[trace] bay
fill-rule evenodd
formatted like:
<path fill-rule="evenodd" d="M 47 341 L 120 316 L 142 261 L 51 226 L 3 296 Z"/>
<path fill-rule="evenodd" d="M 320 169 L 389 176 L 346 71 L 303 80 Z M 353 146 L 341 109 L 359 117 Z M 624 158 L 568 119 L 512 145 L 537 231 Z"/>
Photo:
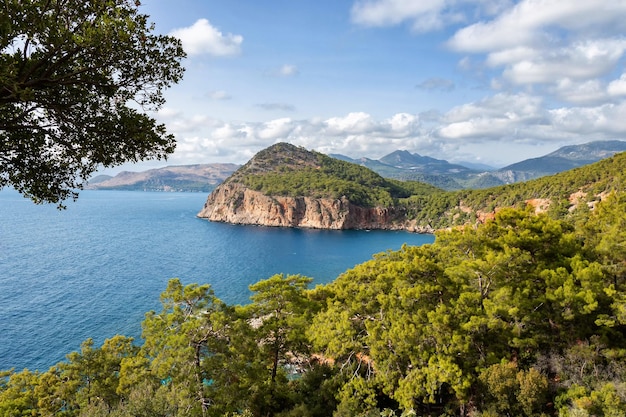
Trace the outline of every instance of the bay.
<path fill-rule="evenodd" d="M 278 273 L 306 275 L 314 279 L 313 285 L 328 283 L 345 271 L 372 258 L 375 253 L 399 249 L 403 244 L 420 245 L 433 242 L 434 236 L 390 231 L 337 231 L 231 225 L 211 222 L 195 217 L 208 197 L 202 193 L 170 193 L 118 191 L 82 191 L 77 202 L 67 202 L 67 210 L 59 210 L 53 205 L 35 205 L 11 189 L 0 192 L 0 369 L 23 368 L 44 370 L 65 358 L 66 354 L 79 348 L 82 341 L 92 337 L 98 346 L 107 338 L 119 333 L 140 339 L 141 325 L 145 312 L 160 309 L 159 296 L 170 278 L 177 277 L 184 283 L 209 283 L 219 298 L 230 304 L 246 304 L 250 296 L 249 285 Z"/>

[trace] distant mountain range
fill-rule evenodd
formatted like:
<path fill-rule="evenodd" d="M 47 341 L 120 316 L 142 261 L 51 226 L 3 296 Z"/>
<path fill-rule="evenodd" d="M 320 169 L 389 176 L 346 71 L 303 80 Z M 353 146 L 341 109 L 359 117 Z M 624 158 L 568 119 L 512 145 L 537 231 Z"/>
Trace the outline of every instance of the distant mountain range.
<path fill-rule="evenodd" d="M 211 192 L 217 185 L 223 181 L 239 168 L 238 164 L 222 163 L 204 164 L 173 166 L 139 172 L 131 172 L 125 171 L 114 176 L 100 175 L 91 179 L 85 189 L 112 189 L 123 190 L 160 191 Z"/>
<path fill-rule="evenodd" d="M 473 189 L 485 188 L 524 181 L 558 173 L 599 161 L 620 152 L 626 151 L 626 141 L 600 141 L 563 147 L 551 153 L 541 157 L 529 159 L 495 170 L 482 170 L 458 164 L 452 164 L 446 161 L 398 150 L 378 160 L 366 158 L 353 159 L 342 155 L 334 154 L 330 156 L 367 167 L 384 177 L 405 180 L 411 180 L 424 182 L 446 190 Z"/>
<path fill-rule="evenodd" d="M 620 152 L 626 151 L 626 141 L 599 141 L 578 145 L 566 146 L 542 157 L 528 159 L 496 170 L 488 170 L 476 165 L 467 166 L 409 152 L 405 150 L 397 150 L 378 160 L 363 157 L 355 159 L 335 153 L 329 156 L 366 167 L 386 178 L 424 182 L 445 190 L 478 189 L 520 182 L 562 172 L 599 161 Z M 238 169 L 240 164 L 214 164 L 172 166 L 140 172 L 122 172 L 115 176 L 98 176 L 91 179 L 86 188 L 91 189 L 114 189 L 160 191 L 191 191 L 210 192 Z"/>

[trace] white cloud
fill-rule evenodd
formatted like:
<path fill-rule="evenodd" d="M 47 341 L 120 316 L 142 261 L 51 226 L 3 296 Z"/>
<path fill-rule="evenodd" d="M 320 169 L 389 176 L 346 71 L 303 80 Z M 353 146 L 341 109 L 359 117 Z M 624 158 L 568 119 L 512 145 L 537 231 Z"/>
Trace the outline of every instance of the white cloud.
<path fill-rule="evenodd" d="M 607 99 L 607 93 L 606 89 L 598 79 L 589 80 L 581 83 L 577 83 L 568 78 L 564 78 L 559 82 L 554 90 L 554 94 L 563 100 L 569 103 L 580 104 L 589 104 L 598 103 Z"/>
<path fill-rule="evenodd" d="M 584 80 L 601 76 L 612 70 L 626 51 L 626 39 L 602 39 L 575 43 L 565 48 L 553 50 L 537 50 L 534 55 L 526 49 L 527 57 L 514 62 L 504 70 L 504 77 L 518 84 L 547 83 L 557 82 L 565 78 L 576 80 Z M 503 62 L 502 52 L 498 62 Z"/>
<path fill-rule="evenodd" d="M 465 52 L 487 52 L 525 46 L 537 45 L 552 38 L 555 34 L 546 30 L 556 28 L 564 30 L 587 33 L 592 33 L 599 29 L 605 30 L 609 27 L 615 26 L 614 32 L 619 32 L 618 28 L 624 26 L 623 17 L 626 12 L 626 2 L 611 0 L 582 1 L 578 0 L 523 0 L 490 21 L 476 23 L 461 29 L 455 34 L 449 42 L 450 46 L 457 50 Z"/>
<path fill-rule="evenodd" d="M 240 54 L 243 36 L 229 33 L 224 34 L 216 28 L 206 19 L 198 19 L 192 26 L 173 30 L 170 35 L 178 38 L 182 41 L 184 50 L 190 55 L 210 54 L 216 56 L 228 56 Z"/>
<path fill-rule="evenodd" d="M 459 106 L 453 108 L 444 115 L 442 119 L 444 123 L 450 123 L 461 122 L 478 118 L 499 118 L 504 117 L 508 119 L 526 120 L 541 117 L 542 107 L 542 100 L 540 97 L 523 94 L 512 94 L 500 93 L 477 102 L 469 103 Z"/>
<path fill-rule="evenodd" d="M 363 1 L 364 0 L 355 2 L 351 11 L 352 20 L 356 23 L 368 26 L 385 26 L 394 25 L 407 20 L 422 20 L 431 21 L 430 26 L 436 26 L 438 18 L 433 17 L 441 12 L 445 5 L 445 0 L 377 0 Z"/>
<path fill-rule="evenodd" d="M 371 115 L 363 112 L 353 112 L 344 117 L 336 117 L 325 120 L 326 132 L 331 135 L 350 134 L 355 134 L 362 133 L 373 130 L 376 125 Z"/>
<path fill-rule="evenodd" d="M 623 136 L 626 132 L 626 103 L 614 104 L 610 103 L 592 107 L 585 107 L 563 108 L 556 109 L 550 112 L 552 124 L 555 129 L 564 131 L 579 135 L 587 135 L 592 134 L 609 138 L 617 136 Z"/>
<path fill-rule="evenodd" d="M 460 29 L 449 39 L 448 46 L 455 51 L 485 56 L 486 67 L 490 72 L 492 89 L 523 88 L 527 91 L 544 92 L 548 98 L 551 94 L 557 99 L 576 105 L 597 103 L 611 97 L 611 92 L 619 91 L 619 82 L 614 82 L 608 92 L 605 84 L 608 80 L 602 79 L 613 72 L 626 55 L 626 38 L 623 33 L 626 28 L 626 1 L 598 0 L 591 2 L 575 0 L 523 0 L 503 10 L 491 20 L 482 20 Z M 463 65 L 466 71 L 485 71 L 482 67 Z M 467 56 L 461 59 L 462 63 L 470 62 Z"/>
<path fill-rule="evenodd" d="M 289 118 L 280 118 L 282 119 L 277 119 L 264 123 L 260 128 L 257 133 L 258 137 L 262 139 L 278 140 L 286 140 L 294 129 L 294 125 L 293 121 Z"/>
<path fill-rule="evenodd" d="M 626 137 L 626 102 L 617 102 L 597 104 L 597 96 L 608 96 L 610 90 L 617 94 L 626 87 L 626 74 L 611 83 L 588 82 L 582 90 L 577 88 L 582 84 L 562 82 L 554 94 L 566 96 L 569 101 L 579 101 L 581 106 L 550 108 L 541 96 L 524 93 L 499 93 L 480 100 L 455 107 L 443 114 L 428 112 L 423 114 L 397 113 L 380 120 L 365 112 L 354 112 L 339 116 L 323 119 L 316 118 L 297 120 L 290 118 L 280 118 L 262 122 L 226 122 L 199 115 L 184 119 L 179 111 L 167 109 L 168 126 L 177 137 L 178 145 L 176 152 L 170 159 L 170 163 L 245 162 L 257 152 L 277 142 L 287 142 L 326 153 L 338 153 L 353 157 L 379 158 L 395 150 L 402 149 L 452 161 L 479 156 L 485 161 L 500 166 L 547 153 L 563 145 Z"/>
<path fill-rule="evenodd" d="M 388 132 L 392 133 L 393 135 L 398 137 L 409 136 L 416 133 L 420 127 L 420 121 L 418 116 L 412 114 L 404 113 L 399 113 L 394 115 L 383 123 L 389 127 Z"/>
<path fill-rule="evenodd" d="M 491 15 L 500 11 L 510 3 L 506 0 L 464 0 L 460 3 L 464 6 L 459 8 L 459 2 L 454 0 L 357 0 L 353 5 L 351 11 L 351 18 L 354 23 L 365 26 L 374 27 L 382 27 L 395 25 L 410 21 L 412 30 L 416 32 L 426 32 L 440 29 L 446 26 L 465 21 L 468 15 L 476 16 Z"/>
<path fill-rule="evenodd" d="M 621 75 L 620 79 L 610 82 L 608 86 L 608 94 L 611 96 L 626 96 L 626 73 Z"/>

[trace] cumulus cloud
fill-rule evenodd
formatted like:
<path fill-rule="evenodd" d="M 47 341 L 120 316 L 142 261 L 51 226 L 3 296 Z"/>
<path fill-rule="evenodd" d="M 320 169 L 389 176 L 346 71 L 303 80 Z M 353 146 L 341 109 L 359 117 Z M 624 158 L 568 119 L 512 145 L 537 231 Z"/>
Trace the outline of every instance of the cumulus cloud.
<path fill-rule="evenodd" d="M 372 27 L 382 27 L 395 25 L 408 22 L 414 32 L 425 32 L 442 29 L 447 26 L 465 21 L 467 17 L 488 16 L 498 13 L 509 5 L 510 0 L 466 0 L 462 2 L 463 7 L 458 7 L 459 2 L 452 0 L 357 0 L 353 5 L 351 11 L 351 20 L 356 24 Z"/>
<path fill-rule="evenodd" d="M 244 163 L 258 151 L 277 142 L 287 142 L 326 153 L 338 153 L 353 157 L 379 158 L 399 149 L 454 161 L 462 157 L 469 158 L 471 152 L 495 164 L 505 162 L 511 163 L 524 159 L 515 146 L 545 147 L 553 143 L 552 151 L 559 146 L 602 139 L 613 139 L 626 136 L 626 103 L 620 102 L 581 106 L 548 108 L 542 97 L 530 94 L 499 93 L 474 102 L 455 107 L 444 113 L 426 112 L 422 114 L 397 113 L 380 120 L 365 112 L 355 112 L 324 119 L 315 118 L 298 120 L 286 117 L 262 122 L 227 122 L 200 116 L 185 118 L 176 111 L 168 110 L 169 126 L 178 139 L 177 151 L 169 160 L 174 163 L 229 162 Z M 589 86 L 590 92 L 609 93 L 608 85 Z M 614 85 L 625 82 L 626 76 L 622 76 Z M 494 155 L 493 149 L 501 149 L 498 155 Z"/>
<path fill-rule="evenodd" d="M 448 45 L 453 51 L 485 56 L 485 63 L 488 68 L 502 71 L 500 78 L 492 85 L 529 88 L 535 87 L 544 88 L 544 92 L 574 105 L 597 103 L 619 89 L 617 80 L 607 92 L 604 78 L 611 74 L 623 59 L 626 53 L 626 39 L 623 35 L 626 25 L 623 17 L 626 13 L 626 2 L 610 0 L 599 0 L 592 2 L 583 2 L 576 0 L 563 0 L 550 2 L 543 0 L 523 0 L 503 10 L 490 20 L 483 20 L 460 29 L 448 40 Z M 462 61 L 467 62 L 470 58 L 464 57 Z"/>
<path fill-rule="evenodd" d="M 368 26 L 385 26 L 394 25 L 408 20 L 413 22 L 413 29 L 421 31 L 426 31 L 438 28 L 443 25 L 443 19 L 441 13 L 445 6 L 445 0 L 377 0 L 373 1 L 359 1 L 354 4 L 351 11 L 351 15 L 353 22 Z"/>
<path fill-rule="evenodd" d="M 343 134 L 358 134 L 373 130 L 376 125 L 371 115 L 363 112 L 354 112 L 342 117 L 336 117 L 330 118 L 325 121 L 326 129 L 326 133 L 332 135 Z"/>
<path fill-rule="evenodd" d="M 583 107 L 563 108 L 555 109 L 550 112 L 553 125 L 555 129 L 572 133 L 577 135 L 584 134 L 602 135 L 608 137 L 619 135 L 623 135 L 626 131 L 626 103 L 622 103 L 616 104 L 610 103 L 592 107 Z"/>
<path fill-rule="evenodd" d="M 553 93 L 562 100 L 570 103 L 579 104 L 592 104 L 604 101 L 608 98 L 608 93 L 606 87 L 597 79 L 590 80 L 580 83 L 575 82 L 568 78 L 564 78 L 558 82 L 555 88 L 553 89 Z"/>
<path fill-rule="evenodd" d="M 509 61 L 510 64 L 504 72 L 506 78 L 518 84 L 543 83 L 557 82 L 565 77 L 574 80 L 585 80 L 603 75 L 609 72 L 614 68 L 626 51 L 626 39 L 601 39 L 574 43 L 565 48 L 544 51 L 538 50 L 533 53 L 529 53 L 527 57 Z"/>
<path fill-rule="evenodd" d="M 441 125 L 435 131 L 435 136 L 442 139 L 465 140 L 477 140 L 484 141 L 520 138 L 520 131 L 526 130 L 527 126 L 538 126 L 546 123 L 546 116 L 541 104 L 541 98 L 521 94 L 517 95 L 499 94 L 475 103 L 470 103 L 451 109 L 447 114 L 443 116 Z"/>
<path fill-rule="evenodd" d="M 282 138 L 288 138 L 291 132 L 294 130 L 295 126 L 294 122 L 289 118 L 282 118 L 280 119 L 276 119 L 262 124 L 258 129 L 257 134 L 259 138 L 264 139 L 278 140 Z"/>
<path fill-rule="evenodd" d="M 612 0 L 598 0 L 591 2 L 586 2 L 575 0 L 546 1 L 542 0 L 523 0 L 505 11 L 492 20 L 479 22 L 461 29 L 450 39 L 449 44 L 454 49 L 465 52 L 488 52 L 496 50 L 501 50 L 523 46 L 538 45 L 554 36 L 554 31 L 548 33 L 549 29 L 558 29 L 589 34 L 600 28 L 615 26 L 617 31 L 623 25 L 622 18 L 626 10 L 626 3 Z"/>
<path fill-rule="evenodd" d="M 184 50 L 190 55 L 194 55 L 207 54 L 217 56 L 230 56 L 239 54 L 241 50 L 241 45 L 243 41 L 243 36 L 229 33 L 225 34 L 215 27 L 206 19 L 198 19 L 192 26 L 183 28 L 176 29 L 170 32 L 170 35 L 179 38 L 183 45 Z"/>
<path fill-rule="evenodd" d="M 608 86 L 608 94 L 613 97 L 618 96 L 626 96 L 626 73 L 625 73 L 617 80 L 612 81 Z"/>

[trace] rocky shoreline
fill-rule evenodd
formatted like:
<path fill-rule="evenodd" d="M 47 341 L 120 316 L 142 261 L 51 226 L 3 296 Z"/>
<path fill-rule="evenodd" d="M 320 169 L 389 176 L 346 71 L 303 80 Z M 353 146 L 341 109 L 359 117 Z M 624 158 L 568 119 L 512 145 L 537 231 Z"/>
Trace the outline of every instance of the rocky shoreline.
<path fill-rule="evenodd" d="M 211 221 L 241 224 L 280 227 L 294 227 L 337 230 L 355 229 L 360 230 L 403 230 L 416 233 L 434 233 L 431 227 L 418 226 L 414 221 L 407 221 L 403 210 L 380 207 L 367 208 L 354 205 L 345 198 L 337 199 L 305 197 L 270 196 L 248 188 L 237 182 L 227 182 L 218 186 L 209 196 L 203 208 L 197 216 Z"/>

